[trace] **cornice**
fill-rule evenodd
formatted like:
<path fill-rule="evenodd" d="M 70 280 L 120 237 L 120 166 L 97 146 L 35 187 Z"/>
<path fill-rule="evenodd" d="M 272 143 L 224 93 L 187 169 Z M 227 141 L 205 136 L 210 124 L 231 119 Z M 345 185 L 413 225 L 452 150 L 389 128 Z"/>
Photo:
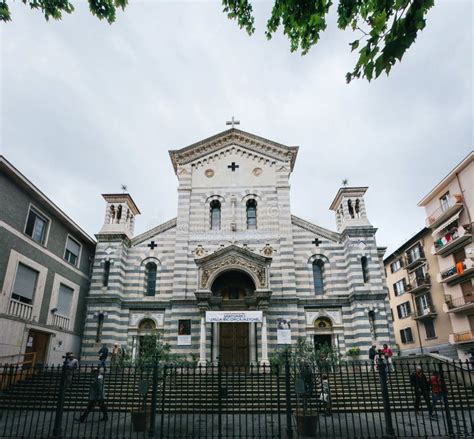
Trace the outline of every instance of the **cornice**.
<path fill-rule="evenodd" d="M 296 225 L 305 229 L 318 235 L 326 238 L 334 242 L 341 242 L 342 238 L 342 235 L 311 223 L 298 217 L 294 215 L 291 215 L 292 224 Z"/>
<path fill-rule="evenodd" d="M 149 230 L 135 237 L 131 241 L 132 246 L 136 246 L 143 242 L 147 240 L 176 226 L 177 222 L 177 218 L 174 218 Z"/>

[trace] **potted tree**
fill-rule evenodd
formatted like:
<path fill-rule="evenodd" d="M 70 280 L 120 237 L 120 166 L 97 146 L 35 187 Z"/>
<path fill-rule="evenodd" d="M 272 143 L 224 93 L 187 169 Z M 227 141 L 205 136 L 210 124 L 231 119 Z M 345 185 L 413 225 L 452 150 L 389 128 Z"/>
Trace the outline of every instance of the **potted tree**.
<path fill-rule="evenodd" d="M 346 354 L 353 362 L 357 362 L 359 360 L 360 352 L 360 348 L 358 347 L 351 347 L 346 353 Z"/>

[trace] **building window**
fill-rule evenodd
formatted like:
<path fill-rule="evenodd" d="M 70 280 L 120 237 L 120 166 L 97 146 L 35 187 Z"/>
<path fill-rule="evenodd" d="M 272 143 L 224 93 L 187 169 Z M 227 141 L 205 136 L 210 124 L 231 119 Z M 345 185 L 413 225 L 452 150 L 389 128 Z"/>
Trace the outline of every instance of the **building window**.
<path fill-rule="evenodd" d="M 368 259 L 366 256 L 362 256 L 364 257 L 361 257 L 361 266 L 362 270 L 363 278 L 364 283 L 368 283 L 369 281 Z"/>
<path fill-rule="evenodd" d="M 393 287 L 395 296 L 399 296 L 405 293 L 406 289 L 406 282 L 404 277 L 403 279 L 393 284 Z"/>
<path fill-rule="evenodd" d="M 247 225 L 247 229 L 256 229 L 257 227 L 257 204 L 256 200 L 252 199 L 251 199 L 247 201 L 246 205 Z"/>
<path fill-rule="evenodd" d="M 445 211 L 450 207 L 449 195 L 449 191 L 448 191 L 439 199 L 440 201 L 441 208 L 444 212 Z"/>
<path fill-rule="evenodd" d="M 148 262 L 146 265 L 145 269 L 146 287 L 146 296 L 155 296 L 156 290 L 157 265 L 153 262 Z"/>
<path fill-rule="evenodd" d="M 431 299 L 429 295 L 428 294 L 425 294 L 418 296 L 415 300 L 418 315 L 424 315 L 430 312 L 431 304 Z"/>
<path fill-rule="evenodd" d="M 212 200 L 210 204 L 210 225 L 211 230 L 220 230 L 221 224 L 221 205 L 220 201 L 216 200 Z"/>
<path fill-rule="evenodd" d="M 63 284 L 60 284 L 58 296 L 57 307 L 56 305 L 57 310 L 57 314 L 67 317 L 70 313 L 74 291 L 73 289 Z"/>
<path fill-rule="evenodd" d="M 79 262 L 79 258 L 81 249 L 81 245 L 74 239 L 70 237 L 67 238 L 67 239 L 64 259 L 71 264 L 77 267 Z"/>
<path fill-rule="evenodd" d="M 423 257 L 424 257 L 424 253 L 420 245 L 418 244 L 412 248 L 408 251 L 408 262 L 411 263 Z"/>
<path fill-rule="evenodd" d="M 400 270 L 402 267 L 401 259 L 397 259 L 397 260 L 391 263 L 390 265 L 391 273 L 394 273 Z"/>
<path fill-rule="evenodd" d="M 19 262 L 17 270 L 14 284 L 11 297 L 14 300 L 24 303 L 29 304 L 33 304 L 34 295 L 36 288 L 39 272 Z"/>
<path fill-rule="evenodd" d="M 411 313 L 411 309 L 410 302 L 408 301 L 397 306 L 397 312 L 399 319 L 402 319 L 408 317 Z"/>
<path fill-rule="evenodd" d="M 404 344 L 411 343 L 413 342 L 413 337 L 411 328 L 406 328 L 401 330 L 400 331 L 401 342 Z"/>
<path fill-rule="evenodd" d="M 314 261 L 312 265 L 313 269 L 313 274 L 314 290 L 316 295 L 324 294 L 324 278 L 323 280 L 324 272 L 324 264 L 322 260 L 319 259 Z"/>
<path fill-rule="evenodd" d="M 99 313 L 98 316 L 97 328 L 96 335 L 96 341 L 98 344 L 101 340 L 103 326 L 104 320 L 105 317 L 103 313 Z"/>
<path fill-rule="evenodd" d="M 26 225 L 25 232 L 30 237 L 37 242 L 44 244 L 46 239 L 47 231 L 49 220 L 45 217 L 40 214 L 34 209 L 30 208 Z"/>
<path fill-rule="evenodd" d="M 436 334 L 434 325 L 434 321 L 431 319 L 427 319 L 424 323 L 425 331 L 427 340 L 428 339 L 437 337 L 436 336 Z"/>
<path fill-rule="evenodd" d="M 109 260 L 105 260 L 107 261 L 104 261 L 103 283 L 104 288 L 105 287 L 108 287 L 109 282 L 110 270 L 111 263 Z"/>

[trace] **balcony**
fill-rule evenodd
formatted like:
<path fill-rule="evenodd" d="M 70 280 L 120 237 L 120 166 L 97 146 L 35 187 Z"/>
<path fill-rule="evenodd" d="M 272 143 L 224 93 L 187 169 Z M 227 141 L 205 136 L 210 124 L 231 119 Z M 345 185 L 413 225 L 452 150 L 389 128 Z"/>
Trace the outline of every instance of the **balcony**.
<path fill-rule="evenodd" d="M 474 274 L 474 262 L 470 259 L 465 259 L 464 261 L 460 262 L 446 270 L 443 271 L 437 275 L 437 279 L 439 283 L 446 283 L 452 285 L 460 282 L 470 277 Z"/>
<path fill-rule="evenodd" d="M 436 240 L 431 252 L 433 255 L 446 256 L 450 254 L 470 241 L 472 237 L 472 233 L 468 231 L 463 227 L 455 228 L 440 239 Z"/>
<path fill-rule="evenodd" d="M 70 318 L 66 316 L 61 315 L 57 313 L 53 313 L 52 316 L 51 322 L 52 326 L 58 327 L 58 328 L 66 330 L 69 330 L 70 320 Z"/>
<path fill-rule="evenodd" d="M 474 336 L 473 331 L 469 330 L 467 331 L 450 334 L 450 343 L 455 344 L 474 343 Z"/>
<path fill-rule="evenodd" d="M 427 227 L 431 228 L 435 228 L 441 224 L 463 208 L 463 200 L 461 195 L 454 195 L 448 199 L 448 201 L 446 205 L 441 206 L 437 209 L 426 219 L 426 223 Z"/>
<path fill-rule="evenodd" d="M 32 316 L 33 309 L 33 305 L 28 304 L 14 299 L 10 299 L 8 314 L 15 316 L 25 320 L 31 320 Z"/>
<path fill-rule="evenodd" d="M 414 294 L 424 291 L 428 290 L 430 288 L 431 284 L 429 273 L 424 276 L 421 276 L 410 279 L 410 283 L 406 286 L 406 290 L 411 293 Z"/>
<path fill-rule="evenodd" d="M 425 255 L 423 250 L 420 246 L 419 248 L 419 252 L 418 254 L 414 256 L 410 255 L 410 252 L 407 252 L 407 262 L 406 269 L 408 270 L 412 270 L 416 268 L 420 265 L 423 264 L 426 260 Z"/>
<path fill-rule="evenodd" d="M 461 313 L 467 311 L 474 310 L 474 295 L 470 294 L 472 295 L 467 295 L 463 297 L 453 299 L 448 296 L 445 300 L 448 310 L 447 313 Z"/>
<path fill-rule="evenodd" d="M 428 307 L 424 308 L 415 309 L 411 317 L 415 320 L 419 320 L 427 318 L 432 318 L 436 316 L 437 314 L 436 310 L 434 306 L 435 305 L 429 305 Z"/>

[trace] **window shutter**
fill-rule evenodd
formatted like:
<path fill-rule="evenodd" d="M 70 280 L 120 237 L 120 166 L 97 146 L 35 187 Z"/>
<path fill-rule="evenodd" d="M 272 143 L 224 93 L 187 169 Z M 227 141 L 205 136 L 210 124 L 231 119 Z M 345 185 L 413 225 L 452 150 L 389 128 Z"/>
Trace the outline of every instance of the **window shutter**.
<path fill-rule="evenodd" d="M 80 247 L 80 246 L 77 242 L 70 238 L 68 238 L 66 246 L 66 249 L 70 251 L 72 253 L 77 256 L 79 255 Z"/>
<path fill-rule="evenodd" d="M 398 318 L 400 319 L 402 318 L 400 305 L 397 306 L 397 310 Z"/>
<path fill-rule="evenodd" d="M 57 306 L 57 313 L 63 316 L 69 316 L 71 308 L 72 301 L 74 290 L 67 286 L 60 283 Z"/>
<path fill-rule="evenodd" d="M 402 343 L 406 343 L 406 341 L 405 330 L 400 330 L 400 334 Z"/>
<path fill-rule="evenodd" d="M 411 312 L 411 307 L 410 302 L 406 302 L 406 306 L 407 314 L 408 316 Z"/>
<path fill-rule="evenodd" d="M 35 270 L 21 263 L 19 263 L 17 270 L 13 291 L 13 293 L 28 299 L 33 300 L 34 293 L 36 286 L 38 275 L 39 273 Z"/>

